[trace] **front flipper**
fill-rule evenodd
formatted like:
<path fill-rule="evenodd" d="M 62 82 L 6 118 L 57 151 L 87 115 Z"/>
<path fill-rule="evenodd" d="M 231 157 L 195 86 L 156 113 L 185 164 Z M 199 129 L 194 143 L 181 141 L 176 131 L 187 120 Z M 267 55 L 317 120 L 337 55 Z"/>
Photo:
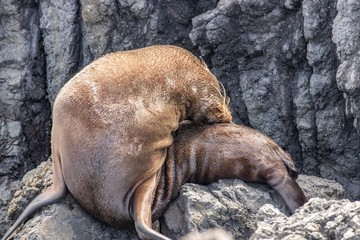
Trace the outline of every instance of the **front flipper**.
<path fill-rule="evenodd" d="M 135 227 L 140 239 L 164 240 L 171 240 L 163 235 L 157 232 L 151 228 L 152 221 L 151 220 L 151 207 L 156 186 L 157 181 L 156 180 L 156 174 L 151 177 L 138 186 L 134 194 L 132 210 L 131 214 L 135 223 Z"/>
<path fill-rule="evenodd" d="M 276 190 L 281 196 L 292 213 L 293 213 L 300 207 L 304 205 L 307 201 L 307 199 L 302 190 L 295 180 L 292 177 L 288 176 L 284 178 L 280 178 L 275 184 L 274 181 L 269 181 L 268 184 Z"/>

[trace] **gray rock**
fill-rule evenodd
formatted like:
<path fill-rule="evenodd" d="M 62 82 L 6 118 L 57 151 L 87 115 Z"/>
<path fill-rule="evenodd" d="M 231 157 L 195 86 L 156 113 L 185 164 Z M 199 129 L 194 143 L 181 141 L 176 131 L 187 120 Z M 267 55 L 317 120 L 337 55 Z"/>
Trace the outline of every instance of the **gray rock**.
<path fill-rule="evenodd" d="M 214 228 L 201 232 L 197 232 L 195 231 L 185 235 L 185 236 L 180 239 L 182 240 L 231 240 L 233 239 L 231 235 L 222 229 L 220 228 Z"/>
<path fill-rule="evenodd" d="M 3 177 L 1 181 L 0 182 L 0 210 L 0 217 L 1 215 L 0 222 L 0 235 L 1 235 L 6 232 L 6 231 L 8 227 L 8 222 L 6 217 L 4 216 L 7 216 L 7 206 L 11 200 L 15 190 L 16 189 L 20 188 L 20 181 L 13 181 L 13 180 L 6 177 Z"/>
<path fill-rule="evenodd" d="M 332 38 L 336 46 L 336 51 L 339 61 L 339 65 L 336 74 L 336 78 L 339 89 L 344 92 L 344 97 L 346 102 L 345 107 L 345 111 L 348 118 L 356 129 L 359 135 L 360 133 L 360 83 L 359 79 L 360 67 L 360 57 L 359 53 L 360 47 L 359 41 L 360 35 L 358 24 L 360 17 L 359 9 L 360 5 L 359 1 L 353 0 L 347 1 L 339 0 L 337 3 L 337 15 L 334 20 L 333 29 L 333 34 Z M 351 183 L 347 184 L 347 188 L 353 195 L 358 196 L 360 193 L 359 164 L 352 167 L 351 160 L 344 161 L 339 159 L 343 164 Z M 353 139 L 359 136 L 348 135 Z M 357 158 L 359 160 L 359 154 Z"/>
<path fill-rule="evenodd" d="M 342 186 L 336 182 L 332 180 L 325 179 L 313 176 L 307 175 L 299 175 L 298 179 L 296 180 L 303 190 L 305 194 L 308 199 L 313 198 L 320 198 L 329 200 L 330 199 L 334 199 L 338 200 L 344 198 L 345 192 Z"/>
<path fill-rule="evenodd" d="M 258 210 L 266 204 L 271 204 L 283 214 L 289 215 L 289 211 L 278 194 L 265 184 L 246 183 L 239 180 L 221 180 L 207 186 L 192 184 L 185 184 L 182 188 L 179 196 L 170 206 L 160 221 L 161 231 L 172 239 L 177 239 L 191 232 L 186 238 L 194 238 L 203 239 L 212 232 L 203 233 L 206 229 L 215 228 L 222 228 L 236 239 L 248 238 L 256 231 Z M 138 239 L 135 230 L 121 231 L 107 226 L 94 219 L 81 209 L 81 208 L 69 193 L 64 199 L 52 205 L 47 206 L 40 210 L 26 222 L 16 234 L 15 239 L 125 239 Z M 50 186 L 52 181 L 52 165 L 50 159 L 35 169 L 27 173 L 22 181 L 22 189 L 16 193 L 9 207 L 8 215 L 14 220 L 21 213 L 30 201 L 44 189 Z M 325 202 L 343 197 L 344 189 L 334 181 L 323 179 L 313 176 L 300 175 L 298 181 L 308 198 L 321 197 Z M 157 221 L 153 227 L 159 230 Z M 220 237 L 216 239 L 224 239 Z"/>
<path fill-rule="evenodd" d="M 267 204 L 260 208 L 257 214 L 257 229 L 250 239 L 319 239 L 324 240 L 329 239 L 354 240 L 360 238 L 360 201 L 351 202 L 348 200 L 328 200 L 317 198 L 313 198 L 293 215 L 289 217 L 286 216 L 273 206 L 269 204 Z"/>
<path fill-rule="evenodd" d="M 0 30 L 0 148 L 0 226 L 0 232 L 7 228 L 5 217 L 7 206 L 18 185 L 18 180 L 29 170 L 48 158 L 50 150 L 49 136 L 50 106 L 47 97 L 45 78 L 45 62 L 41 34 L 39 28 L 39 9 L 35 1 L 11 1 L 5 0 L 1 1 L 0 14 L 1 25 Z"/>
<path fill-rule="evenodd" d="M 316 155 L 317 160 L 314 162 L 312 157 L 308 159 L 304 158 L 305 172 L 310 171 L 310 169 L 317 169 L 322 177 L 330 179 L 335 179 L 346 187 L 347 191 L 347 196 L 351 198 L 358 195 L 360 191 L 358 187 L 358 179 L 352 179 L 348 176 L 357 176 L 359 167 L 357 159 L 359 155 L 359 136 L 351 125 L 351 120 L 345 116 L 346 107 L 342 92 L 338 88 L 337 83 L 336 70 L 338 66 L 336 55 L 336 45 L 331 41 L 332 35 L 332 25 L 330 24 L 334 19 L 336 15 L 336 1 L 328 0 L 315 1 L 307 0 L 303 2 L 302 12 L 304 17 L 304 36 L 307 42 L 307 53 L 306 57 L 311 71 L 311 75 L 307 86 L 311 98 L 305 102 L 311 102 L 314 111 L 312 115 L 314 130 L 313 134 L 305 135 L 316 139 L 316 143 L 310 151 Z M 303 146 L 308 145 L 307 140 L 303 139 Z M 317 165 L 313 166 L 316 161 Z"/>
<path fill-rule="evenodd" d="M 19 232 L 15 235 L 14 239 L 19 240 L 31 239 L 44 240 L 50 240 L 61 239 L 66 240 L 75 239 L 79 240 L 88 239 L 119 239 L 123 240 L 138 239 L 137 235 L 135 231 L 119 231 L 103 224 L 94 219 L 81 209 L 81 208 L 71 196 L 67 194 L 66 198 L 55 204 L 44 208 L 23 226 Z"/>
<path fill-rule="evenodd" d="M 41 192 L 52 185 L 52 175 L 53 171 L 51 159 L 42 163 L 35 169 L 32 170 L 25 174 L 21 182 L 22 186 L 20 190 L 16 191 L 10 204 L 7 211 L 8 217 L 14 219 L 18 217 L 32 199 L 34 198 Z"/>
<path fill-rule="evenodd" d="M 175 239 L 189 232 L 196 231 L 202 231 L 214 227 L 220 227 L 227 231 L 236 239 L 249 239 L 251 235 L 255 232 L 257 225 L 257 212 L 264 204 L 271 204 L 283 214 L 288 216 L 290 213 L 280 196 L 272 189 L 265 184 L 246 183 L 240 180 L 221 180 L 207 186 L 202 186 L 194 184 L 185 184 L 182 189 L 178 198 L 172 203 L 161 221 L 162 230 L 168 236 Z M 326 199 L 338 199 L 343 196 L 344 191 L 342 187 L 336 182 L 311 176 L 300 175 L 298 182 L 301 187 L 308 198 L 319 197 Z"/>
<path fill-rule="evenodd" d="M 359 51 L 360 47 L 359 42 L 360 33 L 358 30 L 357 24 L 360 18 L 359 7 L 360 9 L 360 3 L 355 0 L 346 1 L 340 0 L 337 3 L 337 8 L 338 14 L 334 20 L 333 29 L 333 36 L 332 38 L 337 47 L 336 52 L 340 62 L 340 64 L 337 70 L 337 82 L 339 87 L 344 93 L 346 104 L 346 114 L 353 119 L 353 125 L 360 133 L 360 124 L 359 119 L 360 115 L 359 100 L 360 95 L 359 88 L 360 90 L 359 74 L 360 70 L 359 66 L 360 58 Z"/>
<path fill-rule="evenodd" d="M 50 103 L 52 104 L 59 90 L 80 67 L 81 49 L 81 32 L 80 23 L 78 16 L 80 7 L 79 5 L 79 1 L 72 0 L 70 1 L 40 1 L 38 9 L 42 14 L 39 20 L 39 26 L 41 33 L 45 55 L 46 65 L 46 77 L 42 80 L 46 80 L 47 90 Z"/>

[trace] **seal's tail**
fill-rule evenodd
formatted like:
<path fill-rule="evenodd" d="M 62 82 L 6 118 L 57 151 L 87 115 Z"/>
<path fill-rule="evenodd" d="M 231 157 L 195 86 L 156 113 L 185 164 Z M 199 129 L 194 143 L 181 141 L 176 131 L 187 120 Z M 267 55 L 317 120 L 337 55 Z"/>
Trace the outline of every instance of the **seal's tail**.
<path fill-rule="evenodd" d="M 66 188 L 65 182 L 63 178 L 62 170 L 61 165 L 60 158 L 59 156 L 54 158 L 53 165 L 54 172 L 53 175 L 53 186 L 42 193 L 32 200 L 15 222 L 5 234 L 1 240 L 5 240 L 9 238 L 18 227 L 34 212 L 42 207 L 57 201 L 64 196 L 67 191 Z"/>

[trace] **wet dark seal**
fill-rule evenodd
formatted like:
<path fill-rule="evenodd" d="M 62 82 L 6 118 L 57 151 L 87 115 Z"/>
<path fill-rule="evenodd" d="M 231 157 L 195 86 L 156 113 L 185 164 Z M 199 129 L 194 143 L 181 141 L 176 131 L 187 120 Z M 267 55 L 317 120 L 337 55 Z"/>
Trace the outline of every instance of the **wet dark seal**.
<path fill-rule="evenodd" d="M 4 240 L 16 229 L 19 224 L 35 210 L 62 197 L 68 189 L 81 206 L 96 218 L 110 225 L 121 228 L 134 221 L 136 230 L 142 239 L 168 239 L 151 228 L 151 204 L 167 153 L 167 149 L 173 142 L 172 134 L 183 120 L 189 120 L 196 123 L 208 123 L 231 122 L 231 116 L 226 99 L 222 96 L 220 84 L 203 62 L 184 49 L 172 46 L 151 46 L 143 49 L 111 53 L 93 62 L 73 77 L 61 90 L 54 102 L 51 141 L 54 170 L 53 187 L 35 198 L 5 235 Z"/>

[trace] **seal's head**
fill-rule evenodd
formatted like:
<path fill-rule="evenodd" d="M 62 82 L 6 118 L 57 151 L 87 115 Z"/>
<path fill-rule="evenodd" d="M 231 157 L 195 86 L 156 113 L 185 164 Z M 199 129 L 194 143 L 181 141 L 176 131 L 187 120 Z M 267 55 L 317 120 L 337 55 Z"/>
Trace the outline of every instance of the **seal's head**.
<path fill-rule="evenodd" d="M 215 77 L 211 88 L 208 88 L 208 94 L 213 96 L 206 96 L 199 99 L 200 105 L 199 103 L 200 108 L 194 113 L 193 118 L 194 123 L 206 123 L 210 124 L 215 123 L 228 123 L 232 122 L 232 116 L 231 112 L 229 108 L 229 103 L 230 99 L 226 95 L 225 89 L 221 82 L 217 81 Z M 222 88 L 223 93 L 224 94 L 220 93 Z"/>
<path fill-rule="evenodd" d="M 195 113 L 193 120 L 196 123 L 206 123 L 210 124 L 215 123 L 228 123 L 232 122 L 232 117 L 228 105 L 225 104 L 221 105 L 214 103 L 215 104 L 210 104 L 210 108 L 202 108 L 198 111 L 200 112 Z"/>
<path fill-rule="evenodd" d="M 232 115 L 229 106 L 229 99 L 226 95 L 226 91 L 224 87 L 211 72 L 205 62 L 202 58 L 197 58 L 187 53 L 188 56 L 184 59 L 182 61 L 179 65 L 184 66 L 186 62 L 189 66 L 184 67 L 185 71 L 182 75 L 187 79 L 186 84 L 186 88 L 183 88 L 183 91 L 191 90 L 187 92 L 190 100 L 187 104 L 187 119 L 181 119 L 184 120 L 189 120 L 197 124 L 212 123 L 228 123 L 232 122 Z"/>

